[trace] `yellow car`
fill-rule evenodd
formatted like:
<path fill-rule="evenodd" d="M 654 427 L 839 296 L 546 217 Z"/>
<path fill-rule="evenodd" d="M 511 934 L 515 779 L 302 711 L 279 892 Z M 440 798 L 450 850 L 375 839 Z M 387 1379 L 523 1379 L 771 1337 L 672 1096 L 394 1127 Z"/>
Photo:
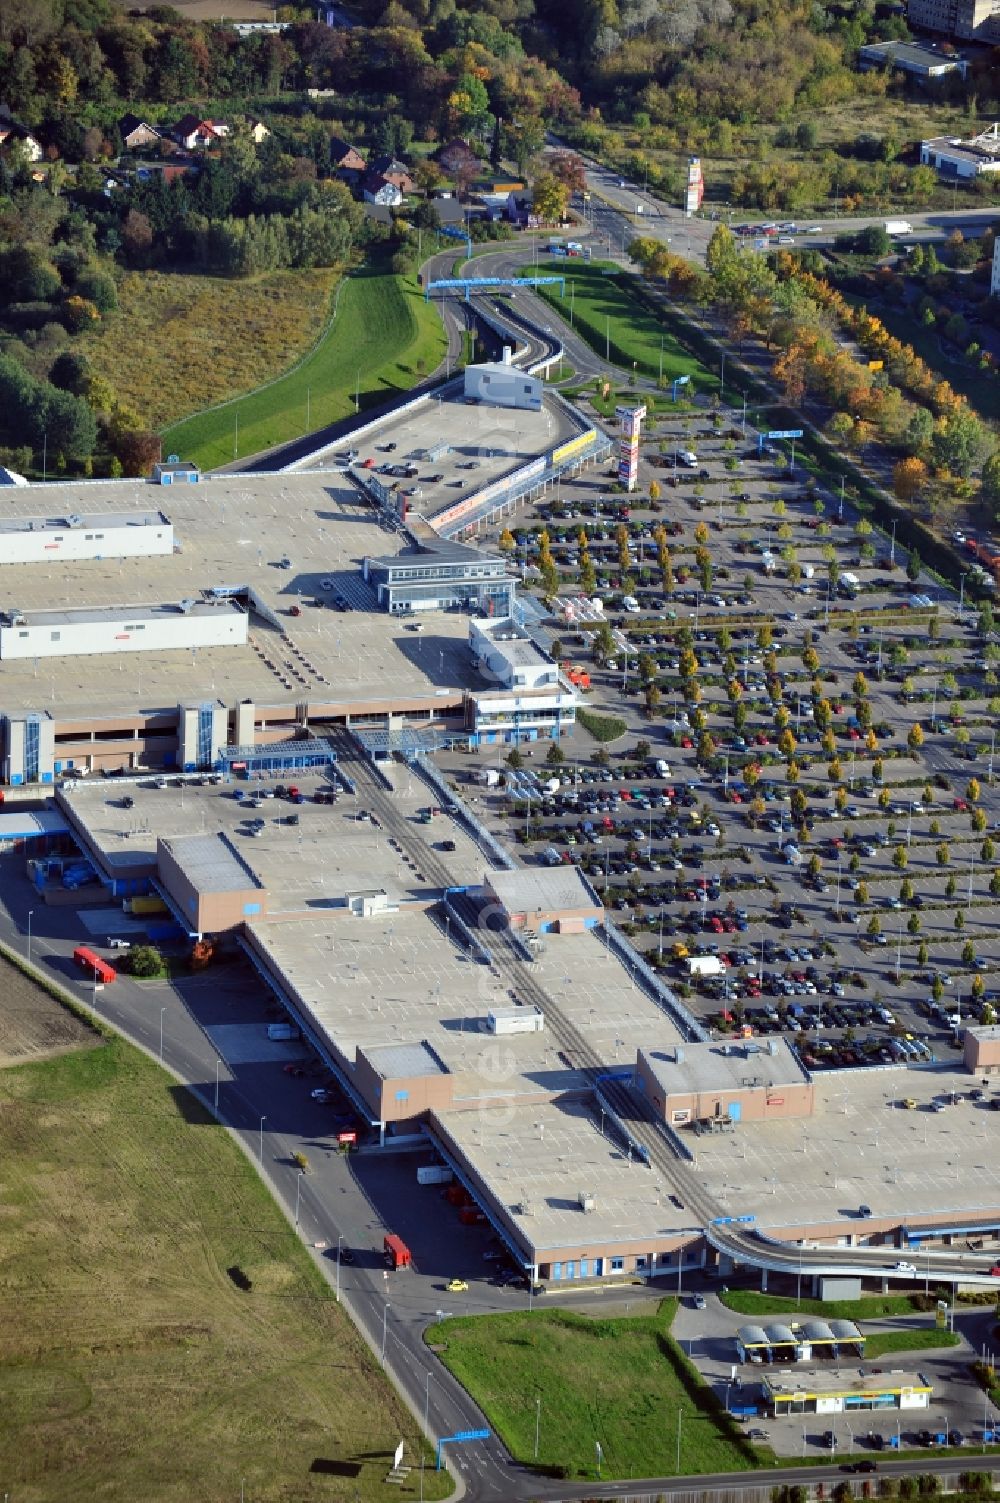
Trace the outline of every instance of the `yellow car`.
<path fill-rule="evenodd" d="M 918 1104 L 916 1100 L 912 1098 L 904 1098 L 901 1103 L 903 1108 L 909 1110 L 915 1110 Z"/>
<path fill-rule="evenodd" d="M 469 1288 L 468 1282 L 458 1278 L 453 1278 L 448 1283 L 446 1287 L 448 1292 L 467 1292 Z"/>

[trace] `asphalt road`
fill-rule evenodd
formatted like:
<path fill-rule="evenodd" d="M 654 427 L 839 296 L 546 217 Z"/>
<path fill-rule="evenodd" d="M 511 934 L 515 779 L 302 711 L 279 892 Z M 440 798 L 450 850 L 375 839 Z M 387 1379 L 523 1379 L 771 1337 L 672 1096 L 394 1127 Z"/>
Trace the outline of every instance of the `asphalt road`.
<path fill-rule="evenodd" d="M 586 184 L 591 197 L 587 216 L 596 237 L 608 241 L 608 255 L 624 255 L 629 240 L 640 234 L 669 243 L 673 252 L 703 263 L 707 246 L 718 222 L 695 216 L 688 218 L 682 209 L 631 183 L 622 188 L 620 174 L 599 164 L 586 161 Z M 941 240 L 958 227 L 966 236 L 977 236 L 1000 219 L 1000 208 L 899 211 L 913 229 L 906 242 Z M 897 215 L 890 211 L 878 216 L 820 218 L 824 233 L 794 236 L 796 245 L 831 245 L 836 235 L 884 223 Z M 761 211 L 735 210 L 732 216 L 737 222 L 756 222 L 767 218 Z"/>
<path fill-rule="evenodd" d="M 422 1340 L 423 1329 L 443 1314 L 510 1309 L 516 1296 L 477 1284 L 459 1309 L 441 1290 L 443 1269 L 386 1276 L 379 1255 L 384 1230 L 364 1153 L 345 1159 L 330 1142 L 324 1108 L 310 1099 L 301 1081 L 284 1074 L 277 1065 L 228 1064 L 211 1043 L 210 1028 L 265 1017 L 266 997 L 255 998 L 244 971 L 234 967 L 141 988 L 124 977 L 99 993 L 75 981 L 69 955 L 80 934 L 74 909 L 41 908 L 15 856 L 0 861 L 0 938 L 22 954 L 26 951 L 27 913 L 33 908 L 32 960 L 41 972 L 59 980 L 106 1021 L 156 1059 L 210 1109 L 218 1098 L 218 1114 L 262 1175 L 289 1220 L 295 1222 L 298 1190 L 298 1230 L 332 1288 L 338 1288 L 335 1251 L 340 1240 L 355 1250 L 356 1264 L 341 1268 L 339 1295 L 345 1306 L 387 1372 L 430 1439 L 486 1426 L 481 1413 Z M 473 1499 L 577 1499 L 687 1490 L 690 1480 L 666 1478 L 571 1486 L 540 1477 L 512 1463 L 500 1441 L 493 1439 L 451 1449 L 448 1460 L 463 1492 Z M 786 1468 L 764 1474 L 768 1483 L 820 1479 L 825 1469 Z M 310 1159 L 311 1171 L 301 1182 L 291 1156 L 301 1151 Z M 701 1477 L 700 1486 L 733 1486 L 736 1477 Z M 607 1305 L 635 1298 L 634 1289 L 606 1294 Z M 990 1463 L 968 1456 L 953 1467 L 969 1469 Z M 921 1470 L 919 1464 L 893 1463 L 883 1471 Z M 747 1473 L 747 1484 L 757 1484 L 762 1474 Z M 935 1459 L 936 1470 L 949 1470 Z"/>

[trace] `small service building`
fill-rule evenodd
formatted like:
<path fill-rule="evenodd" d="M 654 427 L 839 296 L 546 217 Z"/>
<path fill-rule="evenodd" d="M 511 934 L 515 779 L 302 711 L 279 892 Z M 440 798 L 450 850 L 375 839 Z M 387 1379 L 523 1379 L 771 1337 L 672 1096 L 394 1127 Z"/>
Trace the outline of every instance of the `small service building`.
<path fill-rule="evenodd" d="M 874 1371 L 851 1369 L 788 1374 L 768 1373 L 764 1378 L 763 1387 L 769 1410 L 776 1416 L 805 1414 L 832 1415 L 862 1411 L 927 1409 L 934 1389 L 922 1374 L 902 1370 Z"/>
<path fill-rule="evenodd" d="M 464 380 L 464 395 L 466 400 L 496 406 L 541 411 L 543 396 L 543 383 L 539 378 L 529 375 L 505 361 L 466 366 Z"/>
<path fill-rule="evenodd" d="M 569 864 L 555 868 L 527 868 L 508 871 L 491 871 L 484 877 L 484 888 L 488 897 L 502 909 L 512 929 L 533 934 L 579 933 L 586 929 L 597 927 L 604 919 L 603 905 L 578 867 Z"/>
<path fill-rule="evenodd" d="M 769 1121 L 778 1118 L 810 1117 L 814 1109 L 814 1084 L 783 1038 L 761 1041 L 686 1043 L 669 1053 L 639 1049 L 636 1080 L 658 1116 L 675 1128 L 703 1122 Z"/>

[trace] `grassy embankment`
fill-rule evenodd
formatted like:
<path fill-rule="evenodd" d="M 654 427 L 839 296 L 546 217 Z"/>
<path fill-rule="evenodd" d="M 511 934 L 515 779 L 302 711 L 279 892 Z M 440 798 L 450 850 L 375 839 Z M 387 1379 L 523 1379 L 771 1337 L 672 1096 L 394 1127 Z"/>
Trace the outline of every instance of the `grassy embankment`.
<path fill-rule="evenodd" d="M 682 1410 L 680 1474 L 746 1469 L 759 1458 L 718 1405 L 669 1333 L 677 1301 L 666 1298 L 653 1316 L 595 1319 L 562 1310 L 449 1320 L 430 1329 L 426 1336 L 477 1402 L 518 1460 L 534 1465 L 535 1428 L 538 1420 L 538 1465 L 561 1475 L 596 1477 L 596 1444 L 602 1446 L 602 1477 L 673 1475 L 676 1469 L 678 1414 Z"/>
<path fill-rule="evenodd" d="M 353 414 L 357 392 L 360 408 L 377 404 L 415 385 L 441 362 L 446 348 L 444 329 L 435 306 L 426 303 L 414 280 L 397 277 L 378 266 L 364 266 L 345 279 L 335 296 L 336 312 L 313 348 L 284 376 L 221 407 L 210 408 L 164 430 L 163 446 L 210 469 L 283 443 Z"/>
<path fill-rule="evenodd" d="M 383 1380 L 366 1347 L 246 1159 L 222 1129 L 150 1061 L 114 1037 L 102 1047 L 0 1072 L 0 1205 L 0 1474 L 11 1497 L 58 1503 L 72 1494 L 124 1503 L 146 1496 L 160 1503 L 222 1503 L 240 1495 L 242 1479 L 255 1503 L 396 1499 L 402 1490 L 384 1483 L 398 1439 L 405 1438 L 409 1463 L 419 1457 L 419 1428 Z M 439 1498 L 450 1484 L 428 1468 L 424 1495 Z M 253 1283 L 242 1293 L 227 1271 L 239 1267 Z M 416 1471 L 402 1495 L 416 1496 Z"/>
<path fill-rule="evenodd" d="M 125 273 L 118 286 L 119 310 L 88 337 L 86 352 L 92 366 L 151 429 L 159 429 L 280 376 L 320 338 L 328 321 L 331 295 L 340 275 L 333 269 L 270 273 L 244 280 L 153 271 Z"/>
<path fill-rule="evenodd" d="M 564 297 L 557 287 L 537 288 L 537 292 L 564 320 L 571 320 L 575 331 L 598 355 L 625 370 L 655 381 L 661 374 L 667 383 L 682 375 L 691 377 L 687 386 L 678 389 L 678 396 L 689 402 L 696 393 L 717 391 L 719 379 L 682 346 L 675 336 L 630 292 L 631 275 L 611 263 L 559 259 L 538 265 L 539 275 L 561 275 L 567 279 Z M 654 404 L 667 412 L 673 407 L 668 396 L 657 398 Z M 677 411 L 683 411 L 683 402 L 678 402 Z M 648 402 L 648 395 L 643 393 L 641 400 Z"/>
<path fill-rule="evenodd" d="M 912 1315 L 920 1310 L 921 1306 L 912 1295 L 872 1295 L 853 1300 L 827 1301 L 804 1297 L 800 1300 L 751 1290 L 730 1290 L 721 1296 L 721 1302 L 732 1311 L 749 1316 L 782 1318 L 790 1314 L 862 1321 L 900 1315 Z"/>

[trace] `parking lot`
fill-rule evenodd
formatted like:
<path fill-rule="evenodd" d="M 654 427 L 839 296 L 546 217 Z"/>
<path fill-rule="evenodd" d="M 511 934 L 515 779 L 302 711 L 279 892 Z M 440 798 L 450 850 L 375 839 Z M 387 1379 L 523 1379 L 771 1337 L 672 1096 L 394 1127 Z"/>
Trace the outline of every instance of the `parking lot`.
<path fill-rule="evenodd" d="M 815 1457 L 833 1452 L 847 1468 L 866 1458 L 877 1461 L 881 1454 L 892 1455 L 898 1443 L 900 1450 L 938 1447 L 940 1435 L 954 1447 L 970 1447 L 981 1442 L 984 1414 L 982 1392 L 969 1377 L 969 1366 L 977 1349 L 985 1315 L 969 1311 L 959 1316 L 956 1326 L 963 1338 L 961 1346 L 899 1354 L 876 1365 L 890 1381 L 893 1368 L 922 1374 L 934 1389 L 928 1409 L 901 1411 L 895 1408 L 830 1415 L 802 1414 L 774 1417 L 763 1413 L 746 1418 L 746 1428 L 756 1431 L 781 1457 Z M 713 1294 L 685 1297 L 674 1321 L 673 1332 L 721 1403 L 736 1410 L 760 1402 L 761 1365 L 739 1363 L 735 1348 L 736 1330 L 748 1319 L 727 1309 Z M 848 1387 L 873 1367 L 839 1358 L 814 1358 L 809 1363 L 777 1365 L 775 1377 L 808 1386 L 810 1373 L 825 1377 L 839 1372 Z M 889 1322 L 867 1322 L 863 1329 L 869 1334 L 890 1326 Z M 908 1319 L 904 1324 L 920 1327 L 933 1317 Z M 704 1299 L 705 1309 L 696 1309 L 698 1298 Z"/>
<path fill-rule="evenodd" d="M 662 421 L 644 446 L 639 489 L 629 497 L 596 474 L 563 485 L 534 512 L 520 512 L 510 538 L 525 588 L 539 591 L 545 551 L 559 577 L 546 634 L 565 670 L 581 687 L 583 709 L 620 721 L 623 733 L 603 745 L 581 727 L 547 766 L 542 746 L 519 752 L 505 786 L 476 792 L 481 813 L 529 861 L 578 863 L 602 894 L 615 922 L 716 1032 L 785 1033 L 808 1067 L 953 1061 L 962 1023 L 992 1020 L 1000 992 L 1000 940 L 992 917 L 1000 882 L 995 842 L 1000 816 L 993 780 L 998 656 L 990 617 L 967 610 L 841 500 L 824 493 L 727 417 Z M 466 781 L 477 776 L 468 758 L 451 758 L 451 770 Z"/>

